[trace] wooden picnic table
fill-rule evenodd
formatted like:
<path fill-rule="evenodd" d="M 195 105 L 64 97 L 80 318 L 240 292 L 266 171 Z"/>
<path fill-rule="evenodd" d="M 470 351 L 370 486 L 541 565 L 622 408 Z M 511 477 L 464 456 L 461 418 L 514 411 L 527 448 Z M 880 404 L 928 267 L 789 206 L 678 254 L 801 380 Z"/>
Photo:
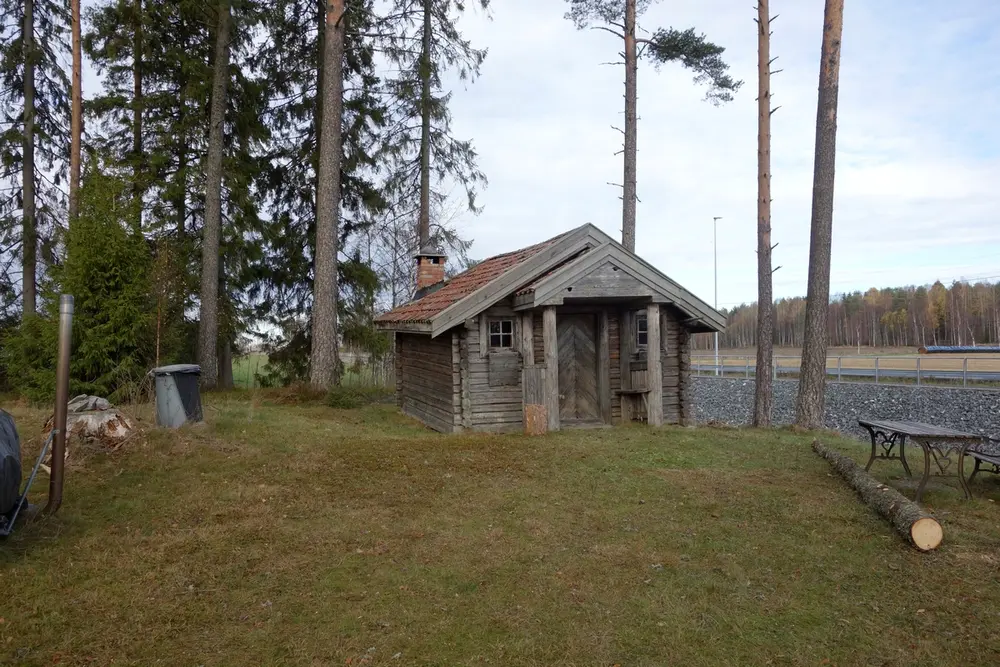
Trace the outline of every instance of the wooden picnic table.
<path fill-rule="evenodd" d="M 984 439 L 981 435 L 941 427 L 920 422 L 860 419 L 858 423 L 869 432 L 871 440 L 871 456 L 865 468 L 867 472 L 876 459 L 899 459 L 907 475 L 913 477 L 905 456 L 905 444 L 908 439 L 920 446 L 924 453 L 925 463 L 923 476 L 917 490 L 915 500 L 919 503 L 930 475 L 930 463 L 932 458 L 943 475 L 953 463 L 951 457 L 957 454 L 956 471 L 965 499 L 972 498 L 964 472 L 964 459 L 970 446 L 981 443 Z M 892 452 L 898 444 L 898 456 Z"/>

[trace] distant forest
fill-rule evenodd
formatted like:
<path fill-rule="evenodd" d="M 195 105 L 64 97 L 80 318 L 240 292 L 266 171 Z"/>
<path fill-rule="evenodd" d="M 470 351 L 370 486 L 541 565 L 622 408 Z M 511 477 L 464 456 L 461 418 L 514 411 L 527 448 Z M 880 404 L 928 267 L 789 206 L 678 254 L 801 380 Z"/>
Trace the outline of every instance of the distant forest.
<path fill-rule="evenodd" d="M 1000 343 L 1000 283 L 979 283 L 955 282 L 948 288 L 939 281 L 930 286 L 873 289 L 836 296 L 831 302 L 828 326 L 831 346 L 887 347 L 933 345 L 994 345 Z M 775 301 L 774 343 L 778 346 L 799 347 L 803 344 L 805 308 L 806 300 L 803 296 Z M 728 327 L 719 340 L 720 348 L 747 348 L 756 346 L 757 303 L 722 311 L 728 315 Z M 696 335 L 695 348 L 703 350 L 712 349 L 713 343 L 711 334 Z"/>

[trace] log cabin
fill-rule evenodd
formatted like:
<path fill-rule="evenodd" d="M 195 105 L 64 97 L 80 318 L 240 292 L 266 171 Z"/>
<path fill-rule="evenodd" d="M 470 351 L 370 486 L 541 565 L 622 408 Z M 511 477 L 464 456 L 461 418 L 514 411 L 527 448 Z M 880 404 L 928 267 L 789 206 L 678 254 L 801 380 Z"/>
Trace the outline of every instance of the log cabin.
<path fill-rule="evenodd" d="M 572 427 L 609 425 L 638 420 L 652 425 L 693 423 L 690 366 L 690 338 L 692 333 L 722 331 L 726 322 L 724 316 L 590 223 L 535 245 L 487 259 L 453 277 L 445 280 L 445 255 L 426 248 L 416 255 L 417 288 L 413 300 L 376 318 L 377 327 L 394 332 L 396 397 L 400 410 L 440 432 L 480 431 L 541 433 Z"/>

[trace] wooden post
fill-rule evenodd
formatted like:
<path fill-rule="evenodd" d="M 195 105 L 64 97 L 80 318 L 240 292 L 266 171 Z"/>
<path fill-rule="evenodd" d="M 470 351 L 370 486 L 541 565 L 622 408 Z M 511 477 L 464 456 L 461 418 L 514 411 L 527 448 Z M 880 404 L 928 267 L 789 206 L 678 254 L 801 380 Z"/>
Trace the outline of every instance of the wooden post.
<path fill-rule="evenodd" d="M 523 369 L 524 432 L 528 435 L 542 435 L 548 431 L 548 415 L 546 403 L 546 386 L 545 379 L 546 367 L 542 365 L 526 365 Z"/>
<path fill-rule="evenodd" d="M 520 332 L 520 341 L 521 353 L 524 366 L 526 367 L 535 363 L 534 356 L 533 327 L 534 315 L 530 311 L 522 314 Z"/>
<path fill-rule="evenodd" d="M 630 364 L 633 344 L 635 334 L 632 329 L 632 312 L 628 310 L 622 310 L 620 314 L 619 339 L 620 355 L 620 388 L 624 391 L 632 389 Z M 623 423 L 629 423 L 633 418 L 632 402 L 629 396 L 622 394 L 621 399 L 621 418 Z"/>
<path fill-rule="evenodd" d="M 647 308 L 647 334 L 648 338 L 647 351 L 647 386 L 648 390 L 647 421 L 652 426 L 659 426 L 663 424 L 663 386 L 660 308 L 659 304 L 650 304 Z"/>
<path fill-rule="evenodd" d="M 558 367 L 558 343 L 556 309 L 553 305 L 543 309 L 543 340 L 545 368 L 545 403 L 548 413 L 548 427 L 550 431 L 560 430 Z"/>
<path fill-rule="evenodd" d="M 610 370 L 610 326 L 608 313 L 606 309 L 600 312 L 598 326 L 598 400 L 602 421 L 607 424 L 612 423 L 612 404 Z"/>

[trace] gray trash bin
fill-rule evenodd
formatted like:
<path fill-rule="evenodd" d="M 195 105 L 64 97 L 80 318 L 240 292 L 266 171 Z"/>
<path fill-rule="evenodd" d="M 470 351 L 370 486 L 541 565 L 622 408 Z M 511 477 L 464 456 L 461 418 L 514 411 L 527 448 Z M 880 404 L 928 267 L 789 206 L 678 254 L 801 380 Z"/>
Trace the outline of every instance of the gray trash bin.
<path fill-rule="evenodd" d="M 155 380 L 157 425 L 172 428 L 178 427 L 189 421 L 196 422 L 202 421 L 203 417 L 199 388 L 200 366 L 189 364 L 178 364 L 153 369 Z"/>

